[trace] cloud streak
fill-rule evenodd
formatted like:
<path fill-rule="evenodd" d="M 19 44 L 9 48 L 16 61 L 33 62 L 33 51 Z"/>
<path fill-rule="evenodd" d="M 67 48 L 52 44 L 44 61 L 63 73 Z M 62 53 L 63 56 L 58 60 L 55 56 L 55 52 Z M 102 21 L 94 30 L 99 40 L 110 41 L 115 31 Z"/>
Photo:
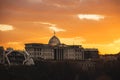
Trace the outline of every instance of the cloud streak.
<path fill-rule="evenodd" d="M 67 30 L 60 28 L 59 28 L 55 25 L 57 24 L 54 24 L 46 22 L 32 22 L 35 24 L 39 24 L 48 25 L 49 27 L 48 28 L 53 31 L 58 32 L 65 32 Z"/>
<path fill-rule="evenodd" d="M 79 19 L 83 20 L 84 19 L 89 20 L 93 20 L 98 21 L 105 18 L 103 15 L 91 14 L 79 14 L 77 15 Z"/>
<path fill-rule="evenodd" d="M 28 2 L 33 3 L 42 3 L 43 0 L 27 0 Z"/>
<path fill-rule="evenodd" d="M 0 24 L 0 31 L 9 31 L 14 29 L 12 25 Z"/>
<path fill-rule="evenodd" d="M 35 24 L 40 24 L 52 26 L 55 26 L 57 24 L 53 24 L 48 22 L 32 22 Z"/>
<path fill-rule="evenodd" d="M 52 26 L 48 28 L 56 32 L 62 32 L 66 31 L 66 30 L 59 28 L 56 27 L 56 26 Z"/>

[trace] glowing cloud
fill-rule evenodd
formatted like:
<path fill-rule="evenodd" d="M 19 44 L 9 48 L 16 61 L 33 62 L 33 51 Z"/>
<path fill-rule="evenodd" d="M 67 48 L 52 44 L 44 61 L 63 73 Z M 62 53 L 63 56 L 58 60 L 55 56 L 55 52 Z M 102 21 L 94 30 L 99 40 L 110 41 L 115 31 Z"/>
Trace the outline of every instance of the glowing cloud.
<path fill-rule="evenodd" d="M 67 8 L 67 6 L 65 5 L 63 5 L 55 3 L 55 4 L 52 5 L 59 8 Z"/>
<path fill-rule="evenodd" d="M 42 24 L 51 26 L 55 26 L 56 25 L 48 22 L 32 22 L 35 24 Z"/>
<path fill-rule="evenodd" d="M 58 32 L 62 32 L 66 31 L 66 30 L 56 27 L 56 24 L 54 24 L 46 22 L 32 22 L 35 24 L 42 24 L 50 26 L 48 28 L 53 31 Z"/>
<path fill-rule="evenodd" d="M 62 30 L 62 32 L 66 31 L 66 30 L 58 28 L 54 26 L 52 26 L 48 28 L 56 32 L 61 32 Z"/>
<path fill-rule="evenodd" d="M 98 0 L 78 0 L 82 3 L 83 2 L 98 2 Z"/>
<path fill-rule="evenodd" d="M 27 0 L 28 2 L 35 3 L 40 3 L 44 0 Z"/>
<path fill-rule="evenodd" d="M 77 14 L 78 18 L 83 20 L 84 19 L 90 20 L 94 20 L 98 21 L 105 18 L 103 15 L 90 14 L 78 14 L 78 16 Z"/>
<path fill-rule="evenodd" d="M 12 25 L 0 24 L 0 31 L 6 31 L 13 30 L 14 29 Z"/>

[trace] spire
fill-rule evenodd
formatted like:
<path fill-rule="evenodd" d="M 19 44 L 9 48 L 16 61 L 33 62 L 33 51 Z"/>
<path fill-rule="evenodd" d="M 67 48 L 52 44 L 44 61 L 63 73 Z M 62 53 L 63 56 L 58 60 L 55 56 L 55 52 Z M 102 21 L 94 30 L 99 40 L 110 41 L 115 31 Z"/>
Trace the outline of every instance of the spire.
<path fill-rule="evenodd" d="M 56 33 L 54 30 L 54 37 Z"/>

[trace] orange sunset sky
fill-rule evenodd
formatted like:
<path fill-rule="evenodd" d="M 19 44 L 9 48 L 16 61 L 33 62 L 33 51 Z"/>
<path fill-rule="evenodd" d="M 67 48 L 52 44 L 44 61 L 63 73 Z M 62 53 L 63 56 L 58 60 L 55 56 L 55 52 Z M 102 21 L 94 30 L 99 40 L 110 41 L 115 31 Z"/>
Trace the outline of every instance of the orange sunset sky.
<path fill-rule="evenodd" d="M 81 45 L 86 48 L 98 48 L 100 52 L 100 54 L 114 54 L 119 52 L 120 50 L 120 0 L 0 0 L 0 46 L 4 46 L 5 48 L 10 47 L 12 47 L 16 49 L 24 49 L 24 44 L 27 43 L 43 43 L 47 44 L 51 36 L 53 36 L 53 31 L 56 31 L 56 35 L 61 41 L 61 43 L 69 44 L 73 45 L 73 44 L 77 45 Z"/>

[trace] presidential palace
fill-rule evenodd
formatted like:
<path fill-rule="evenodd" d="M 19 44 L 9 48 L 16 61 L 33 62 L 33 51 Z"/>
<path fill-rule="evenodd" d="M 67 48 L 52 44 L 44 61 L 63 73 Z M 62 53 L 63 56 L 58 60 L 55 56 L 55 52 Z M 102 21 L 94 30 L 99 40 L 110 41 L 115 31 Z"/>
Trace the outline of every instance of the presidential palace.
<path fill-rule="evenodd" d="M 34 60 L 44 59 L 45 60 L 82 60 L 95 59 L 99 57 L 99 53 L 98 49 L 94 48 L 84 48 L 80 45 L 70 45 L 62 44 L 57 36 L 54 34 L 50 39 L 48 42 L 48 44 L 34 43 L 26 43 L 25 45 L 25 49 L 30 55 Z"/>

